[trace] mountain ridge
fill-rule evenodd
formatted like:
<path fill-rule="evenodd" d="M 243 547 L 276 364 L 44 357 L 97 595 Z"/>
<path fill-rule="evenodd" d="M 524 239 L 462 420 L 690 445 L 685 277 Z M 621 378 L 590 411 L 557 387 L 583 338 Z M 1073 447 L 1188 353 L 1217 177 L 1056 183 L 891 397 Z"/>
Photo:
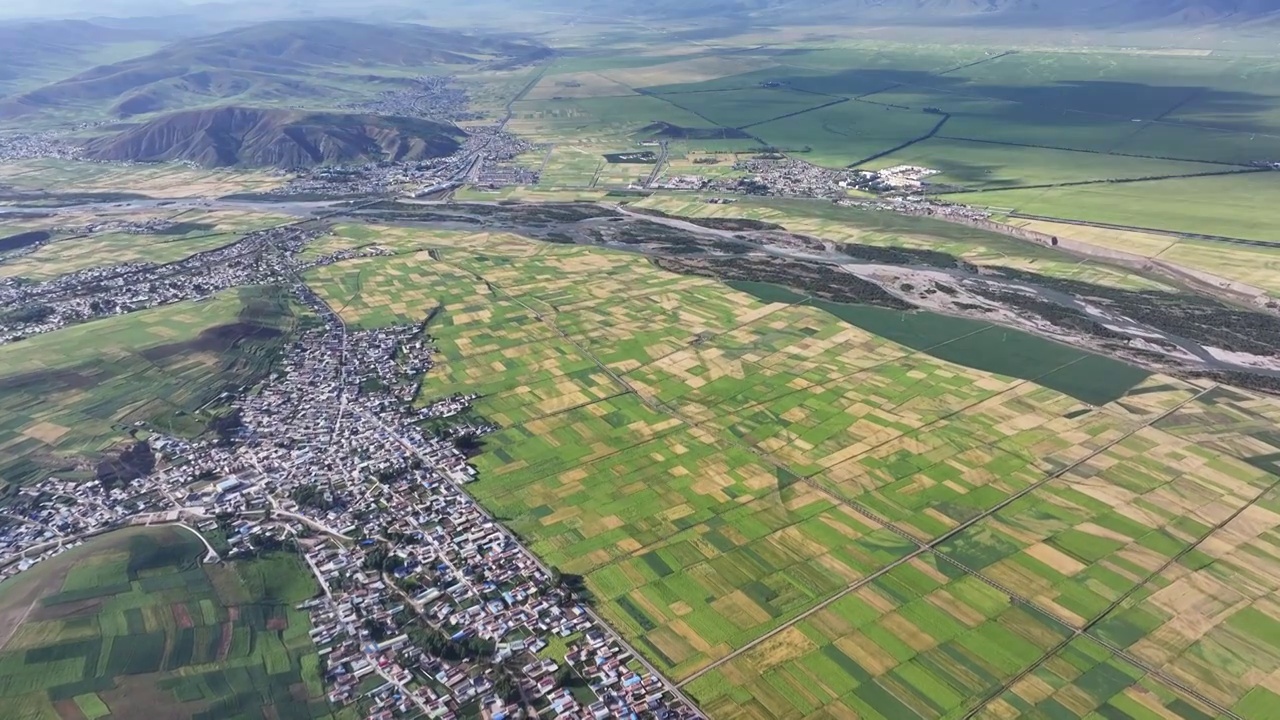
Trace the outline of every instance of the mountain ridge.
<path fill-rule="evenodd" d="M 538 44 L 497 37 L 472 35 L 411 24 L 375 25 L 345 21 L 298 20 L 261 23 L 175 43 L 145 55 L 92 68 L 42 87 L 0 99 L 0 118 L 19 118 L 49 110 L 99 105 L 118 118 L 206 105 L 223 101 L 254 104 L 301 101 L 339 94 L 322 75 L 350 68 L 424 69 L 435 66 L 477 66 L 495 59 L 511 63 L 544 57 L 550 50 Z"/>
<path fill-rule="evenodd" d="M 1238 24 L 1280 20 L 1280 0 L 1075 0 L 1071 2 L 1055 2 L 1051 0 L 843 0 L 837 6 L 817 0 L 721 0 L 692 4 L 678 0 L 655 0 L 637 11 L 651 17 L 735 17 L 766 20 L 818 18 L 885 21 L 893 23 L 927 25 L 938 22 L 995 22 L 1019 25 L 1052 25 L 1064 23 L 1085 26 L 1146 24 Z"/>
<path fill-rule="evenodd" d="M 412 118 L 254 108 L 233 106 L 171 113 L 86 143 L 86 158 L 107 161 L 158 162 L 185 161 L 208 167 L 273 167 L 285 169 L 321 165 L 354 164 L 383 161 L 412 161 L 443 156 L 455 152 L 466 132 L 451 125 Z"/>

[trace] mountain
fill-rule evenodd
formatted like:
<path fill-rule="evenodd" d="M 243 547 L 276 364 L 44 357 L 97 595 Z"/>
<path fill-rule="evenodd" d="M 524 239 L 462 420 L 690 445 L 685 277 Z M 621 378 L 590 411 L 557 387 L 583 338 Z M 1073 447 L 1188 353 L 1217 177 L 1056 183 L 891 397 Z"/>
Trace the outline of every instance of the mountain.
<path fill-rule="evenodd" d="M 89 58 L 121 48 L 126 55 L 130 49 L 140 48 L 139 52 L 147 52 L 178 35 L 151 29 L 136 29 L 109 27 L 85 21 L 63 20 L 49 21 L 0 23 L 0 95 L 34 86 L 82 71 L 95 64 Z"/>
<path fill-rule="evenodd" d="M 357 164 L 386 160 L 416 160 L 447 155 L 456 150 L 465 133 L 454 126 L 416 119 L 349 114 L 308 112 L 237 107 L 175 112 L 89 142 L 86 147 L 87 158 L 99 160 L 148 162 L 187 161 L 210 167 L 240 166 L 289 168 L 332 164 Z"/>
<path fill-rule="evenodd" d="M 410 24 L 376 25 L 334 20 L 307 20 L 263 23 L 170 45 L 147 55 L 97 67 L 34 90 L 0 99 L 0 118 L 17 118 L 44 112 L 111 114 L 126 117 L 231 101 L 244 104 L 299 104 L 306 100 L 347 100 L 369 80 L 365 76 L 379 69 L 421 70 L 434 66 L 476 66 L 488 62 L 511 64 L 542 58 L 551 51 L 538 44 L 495 37 L 476 36 Z"/>
<path fill-rule="evenodd" d="M 789 23 L 873 21 L 900 24 L 929 25 L 977 22 L 1037 26 L 1070 25 L 1096 27 L 1111 27 L 1140 24 L 1240 24 L 1280 20 L 1280 0 L 843 0 L 833 3 L 822 0 L 709 0 L 693 3 L 682 0 L 652 0 L 641 7 L 615 0 L 594 1 L 590 3 L 581 2 L 582 11 L 604 16 L 624 6 L 635 8 L 632 13 L 654 18 L 701 20 L 715 18 L 728 21 L 753 20 L 757 22 Z"/>

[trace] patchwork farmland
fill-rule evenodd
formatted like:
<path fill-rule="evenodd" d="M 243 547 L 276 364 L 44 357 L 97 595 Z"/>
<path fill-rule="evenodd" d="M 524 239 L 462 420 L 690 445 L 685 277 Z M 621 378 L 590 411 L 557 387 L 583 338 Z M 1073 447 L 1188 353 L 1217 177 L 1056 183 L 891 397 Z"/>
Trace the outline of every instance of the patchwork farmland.
<path fill-rule="evenodd" d="M 199 563 L 206 549 L 194 535 L 177 527 L 123 530 L 101 537 L 0 585 L 0 616 L 5 619 L 0 656 L 0 697 L 8 717 L 78 719 L 155 717 L 212 720 L 299 717 L 334 718 L 325 699 L 306 612 L 293 607 L 316 592 L 310 576 L 297 558 L 285 554 L 215 566 Z"/>
<path fill-rule="evenodd" d="M 201 434 L 212 415 L 201 410 L 225 391 L 252 384 L 267 374 L 277 353 L 301 320 L 288 297 L 275 288 L 247 287 L 221 293 L 205 301 L 181 303 L 114 317 L 0 347 L 0 449 L 4 453 L 0 474 L 14 485 L 38 478 L 57 468 L 72 476 L 83 457 L 94 457 L 127 441 L 139 423 L 163 432 Z"/>
<path fill-rule="evenodd" d="M 472 493 L 550 564 L 584 579 L 600 612 L 714 717 L 1011 718 L 1260 718 L 1279 704 L 1280 608 L 1268 598 L 1280 585 L 1269 554 L 1280 523 L 1274 400 L 1242 391 L 1150 373 L 1021 333 L 939 321 L 921 313 L 870 318 L 866 309 L 817 304 L 793 293 L 731 288 L 712 280 L 667 273 L 638 256 L 594 248 L 538 243 L 509 235 L 438 233 L 397 228 L 387 233 L 414 251 L 344 262 L 315 270 L 308 279 L 348 320 L 362 326 L 427 320 L 441 360 L 423 382 L 422 402 L 456 393 L 480 393 L 474 411 L 503 428 L 486 439 Z"/>

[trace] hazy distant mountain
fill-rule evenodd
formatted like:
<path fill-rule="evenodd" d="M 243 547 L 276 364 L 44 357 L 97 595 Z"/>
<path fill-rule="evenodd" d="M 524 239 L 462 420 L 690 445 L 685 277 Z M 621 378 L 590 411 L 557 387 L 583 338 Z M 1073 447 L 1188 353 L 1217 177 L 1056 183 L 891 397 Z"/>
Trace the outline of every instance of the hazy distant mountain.
<path fill-rule="evenodd" d="M 113 46 L 140 47 L 140 52 L 147 52 L 147 42 L 158 44 L 178 35 L 156 29 L 110 27 L 89 22 L 73 20 L 0 23 L 0 95 L 17 88 L 29 87 L 77 72 L 93 65 L 93 60 L 89 59 Z"/>
<path fill-rule="evenodd" d="M 306 100 L 338 97 L 351 92 L 344 84 L 359 76 L 351 71 L 374 71 L 381 67 L 425 72 L 431 66 L 470 66 L 489 61 L 520 62 L 541 57 L 550 51 L 539 45 L 498 38 L 474 36 L 411 24 L 375 25 L 333 20 L 321 21 L 306 20 L 263 23 L 174 44 L 147 55 L 96 67 L 61 81 L 0 100 L 0 117 L 22 117 L 47 110 L 92 109 L 126 117 L 227 101 L 260 104 L 299 104 Z"/>
<path fill-rule="evenodd" d="M 695 3 L 678 0 L 654 0 L 642 5 L 618 2 L 632 9 L 629 13 L 661 17 L 710 18 L 749 18 L 779 22 L 822 19 L 872 20 L 926 25 L 970 21 L 1041 25 L 1073 24 L 1095 26 L 1172 23 L 1246 23 L 1280 18 L 1280 0 L 841 0 L 835 3 L 824 0 L 701 0 Z M 599 15 L 601 10 L 612 10 L 614 0 L 582 4 Z"/>
<path fill-rule="evenodd" d="M 354 164 L 386 160 L 415 160 L 443 156 L 456 150 L 465 133 L 454 126 L 417 119 L 334 113 L 315 113 L 235 107 L 176 112 L 88 143 L 87 157 L 100 160 L 152 162 L 187 161 L 210 167 L 237 166 L 293 168 L 329 164 Z"/>

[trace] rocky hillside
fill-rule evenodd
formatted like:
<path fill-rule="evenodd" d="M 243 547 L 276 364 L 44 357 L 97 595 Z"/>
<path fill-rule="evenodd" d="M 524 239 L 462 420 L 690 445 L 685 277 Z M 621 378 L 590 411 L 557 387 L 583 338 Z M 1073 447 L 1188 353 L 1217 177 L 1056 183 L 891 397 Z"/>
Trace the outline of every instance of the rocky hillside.
<path fill-rule="evenodd" d="M 385 160 L 410 161 L 447 155 L 457 149 L 464 132 L 454 126 L 417 119 L 233 107 L 172 113 L 89 142 L 86 156 L 99 160 L 148 162 L 187 161 L 210 167 L 234 166 L 292 168 L 331 164 L 356 164 Z"/>

